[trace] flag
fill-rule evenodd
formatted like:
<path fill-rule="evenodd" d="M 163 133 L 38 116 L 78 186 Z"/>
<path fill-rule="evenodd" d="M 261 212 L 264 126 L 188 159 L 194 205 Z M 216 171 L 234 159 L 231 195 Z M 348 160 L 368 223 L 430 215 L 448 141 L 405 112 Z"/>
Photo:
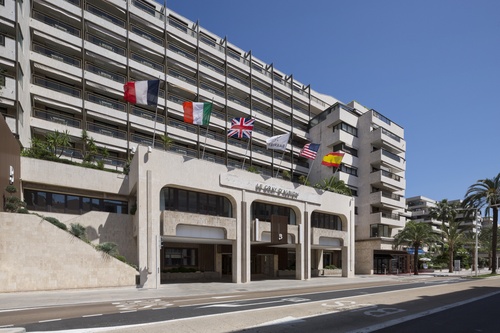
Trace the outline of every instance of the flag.
<path fill-rule="evenodd" d="M 329 167 L 337 167 L 340 165 L 344 155 L 344 153 L 338 152 L 330 152 L 330 153 L 323 157 L 322 164 Z"/>
<path fill-rule="evenodd" d="M 309 143 L 304 146 L 299 155 L 300 156 L 307 157 L 305 158 L 310 159 L 314 160 L 316 158 L 318 150 L 319 150 L 320 144 L 310 143 Z"/>
<path fill-rule="evenodd" d="M 143 81 L 127 82 L 124 86 L 124 97 L 125 101 L 135 104 L 146 105 L 158 105 L 158 100 L 159 88 L 160 80 L 146 80 L 148 81 Z"/>
<path fill-rule="evenodd" d="M 184 115 L 184 122 L 197 125 L 209 125 L 210 119 L 212 108 L 213 103 L 195 102 L 187 101 L 183 103 Z"/>
<path fill-rule="evenodd" d="M 255 120 L 252 118 L 233 118 L 232 120 L 231 127 L 228 133 L 228 137 L 246 138 L 250 139 L 253 128 L 253 124 Z"/>
<path fill-rule="evenodd" d="M 290 135 L 290 133 L 286 133 L 286 134 L 279 135 L 271 137 L 266 140 L 266 145 L 267 149 L 281 150 L 283 151 L 286 149 L 287 145 Z"/>

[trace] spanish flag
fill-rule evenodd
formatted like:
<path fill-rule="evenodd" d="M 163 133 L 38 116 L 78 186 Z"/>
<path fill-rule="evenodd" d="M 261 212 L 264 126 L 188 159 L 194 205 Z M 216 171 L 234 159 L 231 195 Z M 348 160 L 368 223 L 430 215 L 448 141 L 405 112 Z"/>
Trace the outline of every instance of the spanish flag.
<path fill-rule="evenodd" d="M 323 165 L 330 167 L 339 167 L 340 163 L 341 164 L 343 157 L 345 153 L 339 152 L 332 152 L 323 157 L 322 164 Z"/>

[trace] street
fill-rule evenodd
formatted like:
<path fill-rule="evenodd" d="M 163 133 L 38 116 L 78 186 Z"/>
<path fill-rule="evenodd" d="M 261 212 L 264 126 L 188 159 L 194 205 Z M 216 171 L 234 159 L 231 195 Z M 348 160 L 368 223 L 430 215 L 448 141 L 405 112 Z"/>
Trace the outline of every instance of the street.
<path fill-rule="evenodd" d="M 470 279 L 447 277 L 435 277 L 423 279 L 408 279 L 403 282 L 386 281 L 360 285 L 346 285 L 336 288 L 329 286 L 301 290 L 234 293 L 216 296 L 162 298 L 98 303 L 94 304 L 76 304 L 72 306 L 35 308 L 0 312 L 0 325 L 7 327 L 25 327 L 28 332 L 55 331 L 81 329 L 77 332 L 135 332 L 139 331 L 156 332 L 288 332 L 302 332 L 312 330 L 316 332 L 391 332 L 414 332 L 410 329 L 422 329 L 422 323 L 426 323 L 428 332 L 441 331 L 468 332 L 474 330 L 460 330 L 466 327 L 479 327 L 482 332 L 492 332 L 493 326 L 486 326 L 493 308 L 490 303 L 500 300 L 500 278 Z M 464 314 L 470 313 L 470 307 L 479 312 L 477 316 L 472 317 Z M 465 312 L 462 316 L 455 315 L 460 311 Z"/>

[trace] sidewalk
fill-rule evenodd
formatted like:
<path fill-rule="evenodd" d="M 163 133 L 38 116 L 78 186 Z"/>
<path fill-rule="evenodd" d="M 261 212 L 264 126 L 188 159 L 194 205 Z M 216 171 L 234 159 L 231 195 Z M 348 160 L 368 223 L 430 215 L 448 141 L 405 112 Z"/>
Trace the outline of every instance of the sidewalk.
<path fill-rule="evenodd" d="M 416 279 L 423 279 L 437 277 L 471 277 L 475 274 L 469 270 L 464 270 L 457 272 L 449 273 L 445 271 L 429 273 L 392 275 L 358 275 L 352 278 L 346 278 L 335 276 L 316 277 L 309 280 L 299 280 L 279 279 L 254 281 L 239 284 L 226 282 L 209 282 L 165 284 L 156 289 L 149 289 L 130 287 L 84 289 L 6 293 L 0 294 L 0 311 L 4 310 L 35 307 L 103 302 L 135 299 L 162 298 L 188 296 L 195 296 L 222 295 L 226 294 L 287 289 L 295 289 L 299 290 L 303 288 L 325 286 L 329 285 L 334 286 L 344 285 L 346 289 L 364 283 L 386 281 L 403 282 Z M 477 274 L 488 274 L 489 270 L 481 270 Z"/>

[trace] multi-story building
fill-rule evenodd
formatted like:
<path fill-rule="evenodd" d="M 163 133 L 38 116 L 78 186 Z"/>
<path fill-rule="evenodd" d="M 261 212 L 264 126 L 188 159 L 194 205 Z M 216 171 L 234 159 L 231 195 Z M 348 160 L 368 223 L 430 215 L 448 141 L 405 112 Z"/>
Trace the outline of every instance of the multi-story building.
<path fill-rule="evenodd" d="M 380 272 L 381 259 L 400 255 L 391 250 L 391 238 L 404 225 L 405 151 L 404 130 L 378 112 L 354 102 L 345 104 L 330 96 L 316 92 L 311 86 L 261 61 L 250 51 L 245 51 L 180 15 L 150 0 L 36 0 L 28 1 L 4 0 L 0 3 L 0 58 L 5 84 L 0 93 L 0 111 L 9 127 L 24 148 L 29 148 L 34 138 L 43 139 L 47 133 L 55 131 L 69 133 L 71 145 L 60 152 L 73 161 L 82 161 L 86 149 L 82 136 L 84 132 L 100 147 L 105 147 L 108 153 L 96 157 L 105 168 L 121 171 L 131 163 L 130 189 L 103 188 L 88 195 L 92 190 L 38 174 L 30 159 L 22 158 L 21 168 L 33 172 L 28 176 L 23 170 L 23 194 L 31 210 L 54 211 L 54 205 L 33 199 L 42 197 L 69 200 L 70 194 L 80 199 L 79 207 L 68 210 L 68 202 L 58 212 L 66 213 L 85 212 L 95 198 L 98 209 L 121 213 L 137 205 L 137 216 L 144 217 L 150 227 L 142 230 L 142 220 L 132 217 L 135 233 L 145 232 L 146 244 L 137 235 L 137 262 L 140 267 L 148 267 L 141 276 L 141 281 L 147 281 L 153 251 L 162 257 L 161 265 L 188 264 L 200 268 L 202 257 L 211 269 L 230 274 L 235 282 L 248 282 L 252 273 L 297 267 L 297 278 L 309 278 L 311 268 L 331 264 L 342 266 L 345 277 L 352 273 L 354 232 L 348 226 L 356 219 L 356 272 L 361 273 Z M 160 230 L 156 214 L 151 217 L 147 212 L 151 207 L 161 211 L 178 210 L 184 195 L 201 205 L 200 200 L 207 200 L 209 206 L 221 204 L 219 213 L 240 222 L 242 208 L 246 220 L 241 229 L 227 229 L 221 234 L 186 228 Z M 156 193 L 142 192 L 138 187 L 146 176 L 147 160 L 137 161 L 138 146 L 148 147 L 165 158 L 179 167 L 179 158 L 205 160 L 192 165 L 207 176 L 212 172 L 216 183 L 193 183 L 169 178 Z M 321 165 L 320 158 L 330 151 L 342 151 L 347 154 L 335 174 L 352 189 L 353 199 L 328 202 L 305 189 L 294 190 L 301 176 L 307 176 L 313 185 L 333 175 L 332 170 Z M 123 100 L 123 85 L 128 81 L 161 80 L 158 106 L 131 105 Z M 259 247 L 259 243 L 269 243 L 270 214 L 287 216 L 289 226 L 304 225 L 290 233 L 288 245 Z M 214 105 L 209 126 L 196 126 L 183 122 L 183 101 L 210 102 Z M 234 117 L 253 117 L 255 121 L 251 140 L 237 140 L 226 135 Z M 266 138 L 290 132 L 290 139 L 284 151 L 266 150 Z M 321 143 L 317 161 L 308 160 L 298 155 L 307 142 Z M 250 166 L 260 174 L 260 181 L 240 175 L 233 177 L 228 170 L 246 169 Z M 157 252 L 152 240 L 155 236 L 167 243 Z M 254 204 L 243 199 L 248 191 L 257 193 Z M 232 197 L 229 188 L 240 188 L 244 191 Z M 186 246 L 194 233 L 196 246 Z M 314 229 L 330 229 L 325 235 L 318 231 L 314 237 Z M 157 199 L 163 203 L 151 206 L 146 202 Z M 210 237 L 224 237 L 224 242 L 212 241 Z M 172 146 L 163 140 L 166 135 L 173 140 Z M 161 162 L 154 161 L 156 170 L 158 176 Z M 261 234 L 254 233 L 262 222 Z M 228 213 L 227 199 L 233 204 Z M 184 217 L 171 217 L 175 222 Z M 193 206 L 193 212 L 203 213 Z"/>

